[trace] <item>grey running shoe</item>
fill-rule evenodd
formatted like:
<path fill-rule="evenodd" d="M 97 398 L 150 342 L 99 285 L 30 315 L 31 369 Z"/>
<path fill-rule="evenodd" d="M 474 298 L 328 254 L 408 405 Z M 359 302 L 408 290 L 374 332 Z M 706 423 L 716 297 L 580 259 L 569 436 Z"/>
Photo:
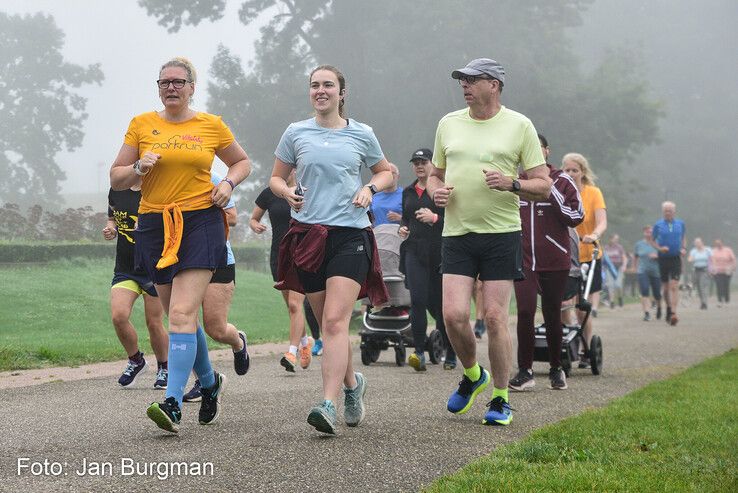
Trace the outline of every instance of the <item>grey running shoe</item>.
<path fill-rule="evenodd" d="M 344 388 L 345 397 L 344 406 L 344 418 L 347 426 L 352 427 L 358 426 L 363 420 L 365 416 L 365 408 L 363 400 L 366 390 L 367 383 L 365 377 L 360 372 L 355 372 L 355 378 L 357 383 L 356 388 L 352 389 Z"/>
<path fill-rule="evenodd" d="M 535 386 L 535 382 L 533 374 L 530 369 L 524 369 L 520 368 L 516 376 L 509 381 L 508 387 L 515 391 L 523 391 L 528 388 L 532 388 Z"/>
<path fill-rule="evenodd" d="M 222 396 L 226 380 L 225 376 L 219 372 L 215 372 L 215 385 L 210 388 L 201 387 L 202 399 L 201 406 L 199 412 L 199 423 L 205 425 L 214 423 L 217 419 L 220 412 L 221 396 Z"/>
<path fill-rule="evenodd" d="M 179 430 L 179 425 L 181 418 L 181 411 L 177 400 L 173 397 L 169 397 L 162 403 L 152 403 L 147 410 L 147 416 L 160 428 L 173 433 L 177 433 Z"/>
<path fill-rule="evenodd" d="M 327 434 L 336 435 L 336 420 L 336 409 L 332 402 L 328 400 L 324 400 L 321 404 L 313 408 L 308 415 L 307 422 L 318 431 Z"/>
<path fill-rule="evenodd" d="M 568 388 L 565 374 L 562 368 L 558 367 L 559 368 L 550 368 L 549 374 L 549 378 L 550 382 L 549 388 L 555 390 L 564 390 Z"/>

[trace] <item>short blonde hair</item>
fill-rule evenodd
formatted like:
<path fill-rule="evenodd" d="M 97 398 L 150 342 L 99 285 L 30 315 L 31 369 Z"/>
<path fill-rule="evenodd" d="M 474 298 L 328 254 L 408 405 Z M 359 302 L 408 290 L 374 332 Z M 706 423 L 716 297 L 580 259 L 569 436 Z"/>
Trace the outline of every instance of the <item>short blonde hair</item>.
<path fill-rule="evenodd" d="M 582 173 L 582 184 L 594 186 L 597 179 L 597 177 L 591 169 L 587 159 L 581 154 L 577 153 L 568 153 L 562 157 L 562 165 L 569 160 L 575 162 L 579 167 Z"/>
<path fill-rule="evenodd" d="M 160 69 L 160 74 L 166 67 L 179 67 L 185 69 L 188 77 L 188 81 L 192 83 L 196 83 L 197 74 L 193 64 L 190 60 L 184 57 L 175 57 L 163 64 Z"/>

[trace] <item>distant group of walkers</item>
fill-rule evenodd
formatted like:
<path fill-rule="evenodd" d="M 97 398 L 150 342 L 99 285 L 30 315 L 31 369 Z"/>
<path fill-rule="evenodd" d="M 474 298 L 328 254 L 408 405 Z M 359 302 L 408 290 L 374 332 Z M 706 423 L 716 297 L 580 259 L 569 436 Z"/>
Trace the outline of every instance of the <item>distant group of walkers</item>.
<path fill-rule="evenodd" d="M 549 144 L 527 117 L 500 104 L 506 75 L 503 67 L 492 59 L 478 58 L 450 74 L 459 84 L 468 107 L 445 115 L 437 125 L 434 149 L 420 148 L 410 156 L 416 180 L 404 190 L 398 188 L 399 168 L 388 162 L 371 127 L 344 115 L 348 91 L 344 75 L 332 65 L 319 65 L 308 76 L 308 96 L 315 116 L 288 125 L 277 144 L 269 187 L 258 196 L 249 225 L 256 234 L 266 231 L 261 219 L 268 212 L 272 227 L 271 268 L 276 289 L 281 290 L 290 315 L 289 346 L 279 362 L 289 372 L 310 366 L 312 356 L 321 354 L 322 390 L 319 401 L 307 414 L 307 423 L 321 433 L 336 434 L 341 396 L 345 425 L 358 426 L 365 419 L 368 378 L 353 368 L 349 326 L 356 300 L 367 297 L 376 308 L 388 301 L 372 224 L 398 221 L 404 239 L 404 267 L 412 300 L 410 315 L 416 350 L 408 359 L 414 370 L 425 371 L 426 309 L 435 319 L 446 346 L 445 369 L 462 365 L 462 379 L 445 404 L 450 413 L 465 414 L 491 383 L 492 389 L 482 421 L 486 425 L 509 425 L 513 417 L 508 391 L 533 387 L 532 358 L 536 296 L 540 293 L 550 352 L 549 388 L 562 391 L 568 387 L 560 359 L 562 339 L 561 307 L 571 266 L 570 228 L 577 228 L 579 261 L 588 264 L 607 226 L 605 201 L 586 158 L 578 153 L 565 154 L 561 170 L 547 163 Z M 137 295 L 145 293 L 146 319 L 159 368 L 156 386 L 167 389 L 163 401 L 152 403 L 145 412 L 159 428 L 177 433 L 184 400 L 200 400 L 199 423 L 207 426 L 218 419 L 227 378 L 210 364 L 205 334 L 232 347 L 236 374 L 246 374 L 250 364 L 246 335 L 228 322 L 228 311 L 235 287 L 235 262 L 227 242 L 229 228 L 236 224 L 232 193 L 251 173 L 251 161 L 220 117 L 191 109 L 190 102 L 196 88 L 196 71 L 187 59 L 175 58 L 162 65 L 156 82 L 163 109 L 134 116 L 111 169 L 110 222 L 103 233 L 108 240 L 120 235 L 111 300 L 114 325 L 130 361 L 119 384 L 130 386 L 146 365 L 128 318 Z M 649 244 L 658 251 L 661 277 L 668 285 L 669 317 L 677 319 L 671 282 L 680 274 L 671 254 L 684 248 L 683 225 L 665 210 L 664 219 L 656 224 Z M 508 330 L 508 308 L 514 291 L 518 306 L 518 374 L 511 379 L 513 360 L 512 338 Z M 483 329 L 488 335 L 489 370 L 479 364 L 476 345 Z M 222 180 L 210 171 L 215 155 L 229 168 Z M 601 290 L 601 262 L 595 262 L 592 298 Z M 477 317 L 476 332 L 470 324 L 470 304 L 476 293 Z M 184 395 L 190 372 L 196 375 L 196 387 Z M 591 318 L 583 331 L 586 342 L 592 337 Z M 168 338 L 161 323 L 164 312 L 168 317 Z M 369 170 L 369 182 L 362 181 L 361 169 Z M 579 366 L 587 367 L 589 354 L 584 353 Z M 306 336 L 305 316 L 313 337 Z"/>

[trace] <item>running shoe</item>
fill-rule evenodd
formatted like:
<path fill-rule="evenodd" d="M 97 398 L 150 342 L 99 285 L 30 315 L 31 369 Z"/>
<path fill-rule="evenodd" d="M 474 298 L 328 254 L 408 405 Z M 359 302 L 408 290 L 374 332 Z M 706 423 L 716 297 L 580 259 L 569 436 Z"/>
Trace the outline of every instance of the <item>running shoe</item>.
<path fill-rule="evenodd" d="M 168 380 L 168 368 L 159 367 L 157 373 L 156 380 L 154 384 L 154 389 L 166 389 Z"/>
<path fill-rule="evenodd" d="M 483 320 L 479 319 L 478 318 L 475 322 L 474 332 L 475 336 L 477 339 L 481 339 L 482 335 L 486 332 L 486 327 Z"/>
<path fill-rule="evenodd" d="M 670 324 L 672 313 L 671 309 L 668 305 L 666 308 L 665 321 L 668 324 Z"/>
<path fill-rule="evenodd" d="M 643 321 L 650 321 L 651 319 L 650 314 L 647 310 L 645 313 L 644 311 Z"/>
<path fill-rule="evenodd" d="M 280 365 L 284 367 L 286 371 L 294 373 L 296 368 L 297 360 L 296 356 L 289 352 L 285 352 L 283 356 L 280 361 Z"/>
<path fill-rule="evenodd" d="M 147 415 L 151 420 L 155 422 L 158 427 L 169 432 L 176 433 L 179 431 L 179 425 L 181 418 L 181 411 L 177 400 L 173 397 L 169 397 L 162 403 L 152 403 L 147 409 Z"/>
<path fill-rule="evenodd" d="M 236 375 L 244 375 L 248 372 L 250 364 L 250 360 L 247 348 L 247 344 L 246 335 L 243 331 L 238 331 L 239 338 L 243 341 L 243 348 L 240 350 L 233 353 L 234 357 L 234 367 Z"/>
<path fill-rule="evenodd" d="M 564 390 L 568 388 L 565 373 L 561 367 L 556 368 L 550 368 L 549 373 L 549 377 L 550 383 L 549 388 L 553 390 Z"/>
<path fill-rule="evenodd" d="M 345 399 L 344 402 L 344 419 L 348 427 L 354 427 L 359 425 L 363 420 L 365 416 L 365 408 L 363 399 L 366 392 L 367 383 L 365 377 L 360 372 L 355 372 L 355 378 L 357 383 L 356 388 L 352 389 L 344 388 Z"/>
<path fill-rule="evenodd" d="M 301 346 L 298 350 L 301 368 L 306 369 L 308 368 L 311 362 L 312 356 L 312 347 L 313 343 L 311 338 L 308 338 L 308 345 L 304 346 Z"/>
<path fill-rule="evenodd" d="M 408 358 L 408 364 L 414 369 L 419 372 L 426 371 L 426 362 L 424 353 L 420 353 L 413 352 Z"/>
<path fill-rule="evenodd" d="M 183 396 L 183 402 L 199 402 L 202 398 L 201 387 L 199 379 L 196 379 L 192 388 L 192 389 Z"/>
<path fill-rule="evenodd" d="M 592 309 L 591 311 L 591 315 L 593 318 L 597 318 L 598 316 L 598 311 L 596 309 Z"/>
<path fill-rule="evenodd" d="M 662 313 L 661 305 L 660 304 L 657 306 L 656 315 L 656 319 L 661 319 Z"/>
<path fill-rule="evenodd" d="M 671 316 L 669 322 L 671 326 L 676 326 L 678 322 L 678 317 L 676 313 L 675 312 L 671 314 Z"/>
<path fill-rule="evenodd" d="M 443 365 L 444 370 L 452 370 L 456 368 L 457 364 L 456 356 L 455 355 L 450 357 L 447 355 Z"/>
<path fill-rule="evenodd" d="M 578 368 L 583 369 L 587 369 L 591 367 L 589 355 L 584 355 L 582 356 L 581 356 L 578 364 Z"/>
<path fill-rule="evenodd" d="M 210 388 L 201 388 L 202 398 L 201 406 L 199 412 L 199 424 L 206 425 L 214 423 L 218 418 L 220 411 L 221 397 L 223 393 L 226 380 L 225 376 L 219 372 L 215 372 L 215 385 Z"/>
<path fill-rule="evenodd" d="M 118 383 L 123 387 L 128 387 L 133 385 L 140 374 L 143 373 L 147 365 L 145 359 L 142 358 L 140 363 L 136 363 L 129 359 L 126 367 L 124 371 L 118 380 Z"/>
<path fill-rule="evenodd" d="M 500 396 L 497 396 L 488 403 L 487 404 L 488 409 L 482 422 L 484 425 L 507 425 L 511 423 L 513 417 L 512 414 L 512 409 L 509 403 Z"/>
<path fill-rule="evenodd" d="M 308 415 L 307 422 L 318 431 L 327 434 L 336 435 L 337 424 L 336 423 L 336 409 L 332 402 L 328 400 L 324 400 L 321 404 L 313 408 Z"/>
<path fill-rule="evenodd" d="M 480 367 L 481 371 L 481 377 L 473 383 L 465 374 L 460 382 L 458 388 L 449 398 L 447 402 L 447 410 L 455 414 L 464 414 L 470 409 L 477 395 L 483 391 L 488 385 L 490 381 L 490 375 L 488 371 Z"/>
<path fill-rule="evenodd" d="M 321 356 L 323 352 L 323 343 L 322 339 L 316 339 L 313 346 L 312 351 L 312 355 L 315 356 Z"/>
<path fill-rule="evenodd" d="M 523 391 L 529 388 L 533 388 L 535 384 L 534 376 L 532 370 L 528 369 L 524 369 L 520 368 L 516 376 L 509 381 L 508 387 L 515 391 Z"/>

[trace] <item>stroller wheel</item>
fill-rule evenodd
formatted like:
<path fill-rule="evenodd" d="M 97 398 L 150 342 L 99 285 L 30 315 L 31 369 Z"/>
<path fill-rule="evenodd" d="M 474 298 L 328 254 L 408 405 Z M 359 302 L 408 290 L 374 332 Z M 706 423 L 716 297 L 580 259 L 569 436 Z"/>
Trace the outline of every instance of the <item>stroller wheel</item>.
<path fill-rule="evenodd" d="M 371 351 L 367 348 L 362 346 L 361 351 L 361 359 L 362 363 L 366 366 L 368 366 L 373 362 L 371 356 Z"/>
<path fill-rule="evenodd" d="M 405 365 L 406 351 L 404 345 L 401 344 L 395 347 L 395 358 L 397 366 L 401 366 L 400 367 Z"/>
<path fill-rule="evenodd" d="M 445 354 L 445 351 L 441 334 L 438 329 L 434 329 L 430 334 L 427 340 L 427 344 L 426 350 L 428 351 L 429 355 L 430 362 L 433 364 L 437 364 L 441 363 L 443 355 Z"/>
<path fill-rule="evenodd" d="M 596 335 L 593 335 L 590 344 L 590 360 L 591 370 L 594 375 L 598 375 L 602 372 L 603 358 L 602 342 L 600 337 Z"/>

